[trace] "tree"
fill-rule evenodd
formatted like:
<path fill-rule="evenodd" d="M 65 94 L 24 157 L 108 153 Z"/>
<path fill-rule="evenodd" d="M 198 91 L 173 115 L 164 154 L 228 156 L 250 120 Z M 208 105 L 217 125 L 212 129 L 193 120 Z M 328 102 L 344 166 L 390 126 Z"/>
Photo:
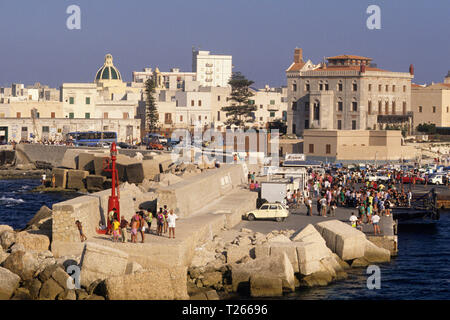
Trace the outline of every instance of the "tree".
<path fill-rule="evenodd" d="M 155 99 L 154 95 L 156 92 L 155 87 L 155 83 L 153 79 L 149 78 L 145 84 L 146 88 L 145 90 L 146 94 L 146 98 L 145 121 L 145 127 L 147 131 L 154 131 L 157 127 L 159 117 Z"/>
<path fill-rule="evenodd" d="M 422 123 L 424 124 L 419 124 L 417 127 L 417 131 L 424 133 L 431 134 L 435 134 L 436 132 L 436 126 L 435 124 L 427 123 Z"/>
<path fill-rule="evenodd" d="M 253 93 L 248 89 L 254 82 L 245 78 L 240 72 L 235 72 L 232 76 L 228 83 L 231 87 L 230 100 L 233 102 L 232 105 L 223 107 L 221 110 L 225 112 L 227 117 L 226 124 L 229 125 L 235 125 L 241 127 L 245 126 L 245 122 L 254 122 L 253 112 L 257 110 L 256 106 L 250 103 L 249 98 L 253 96 Z"/>

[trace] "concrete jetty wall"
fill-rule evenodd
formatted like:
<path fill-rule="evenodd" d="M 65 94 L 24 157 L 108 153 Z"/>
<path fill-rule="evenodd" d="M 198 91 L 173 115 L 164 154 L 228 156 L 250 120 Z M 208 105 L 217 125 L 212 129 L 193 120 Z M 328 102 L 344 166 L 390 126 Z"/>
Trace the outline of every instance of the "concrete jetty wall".
<path fill-rule="evenodd" d="M 205 204 L 219 198 L 247 181 L 245 167 L 241 164 L 237 165 L 224 165 L 218 169 L 205 172 L 200 175 L 193 176 L 175 184 L 170 186 L 158 189 L 158 206 L 161 207 L 164 205 L 174 209 L 176 214 L 180 217 L 187 217 L 196 213 L 203 208 Z"/>

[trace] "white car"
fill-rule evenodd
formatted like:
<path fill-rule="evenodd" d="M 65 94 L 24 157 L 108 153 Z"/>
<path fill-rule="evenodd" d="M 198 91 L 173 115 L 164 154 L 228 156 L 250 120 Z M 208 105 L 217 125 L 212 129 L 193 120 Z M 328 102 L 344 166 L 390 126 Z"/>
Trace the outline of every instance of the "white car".
<path fill-rule="evenodd" d="M 435 174 L 437 175 L 432 175 L 429 179 L 429 181 L 431 184 L 442 185 L 444 184 L 444 176 L 441 174 Z"/>
<path fill-rule="evenodd" d="M 289 213 L 288 209 L 284 204 L 278 203 L 265 203 L 258 209 L 253 210 L 248 212 L 244 215 L 247 220 L 252 221 L 256 219 L 274 219 L 278 222 L 283 221 L 288 217 Z"/>

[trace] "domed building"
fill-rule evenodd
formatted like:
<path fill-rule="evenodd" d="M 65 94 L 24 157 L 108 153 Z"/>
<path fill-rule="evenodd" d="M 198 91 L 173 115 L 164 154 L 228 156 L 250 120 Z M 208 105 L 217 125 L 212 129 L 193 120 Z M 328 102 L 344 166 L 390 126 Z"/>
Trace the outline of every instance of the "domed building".
<path fill-rule="evenodd" d="M 103 89 L 110 88 L 118 88 L 119 92 L 113 89 L 112 92 L 117 93 L 115 94 L 121 93 L 125 90 L 127 85 L 123 82 L 122 77 L 120 72 L 114 65 L 113 61 L 113 57 L 110 53 L 105 56 L 105 60 L 103 66 L 99 68 L 96 74 L 94 82 L 100 87 L 105 88 Z"/>

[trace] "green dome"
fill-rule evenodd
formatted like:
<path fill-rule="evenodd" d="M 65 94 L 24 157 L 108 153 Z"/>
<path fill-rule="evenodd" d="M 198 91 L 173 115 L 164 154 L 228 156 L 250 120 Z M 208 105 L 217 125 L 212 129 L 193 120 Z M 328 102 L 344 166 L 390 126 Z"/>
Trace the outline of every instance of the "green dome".
<path fill-rule="evenodd" d="M 113 65 L 113 59 L 112 55 L 108 54 L 105 57 L 105 62 L 103 66 L 97 72 L 95 80 L 97 81 L 106 80 L 122 80 L 121 75 L 117 68 Z"/>

